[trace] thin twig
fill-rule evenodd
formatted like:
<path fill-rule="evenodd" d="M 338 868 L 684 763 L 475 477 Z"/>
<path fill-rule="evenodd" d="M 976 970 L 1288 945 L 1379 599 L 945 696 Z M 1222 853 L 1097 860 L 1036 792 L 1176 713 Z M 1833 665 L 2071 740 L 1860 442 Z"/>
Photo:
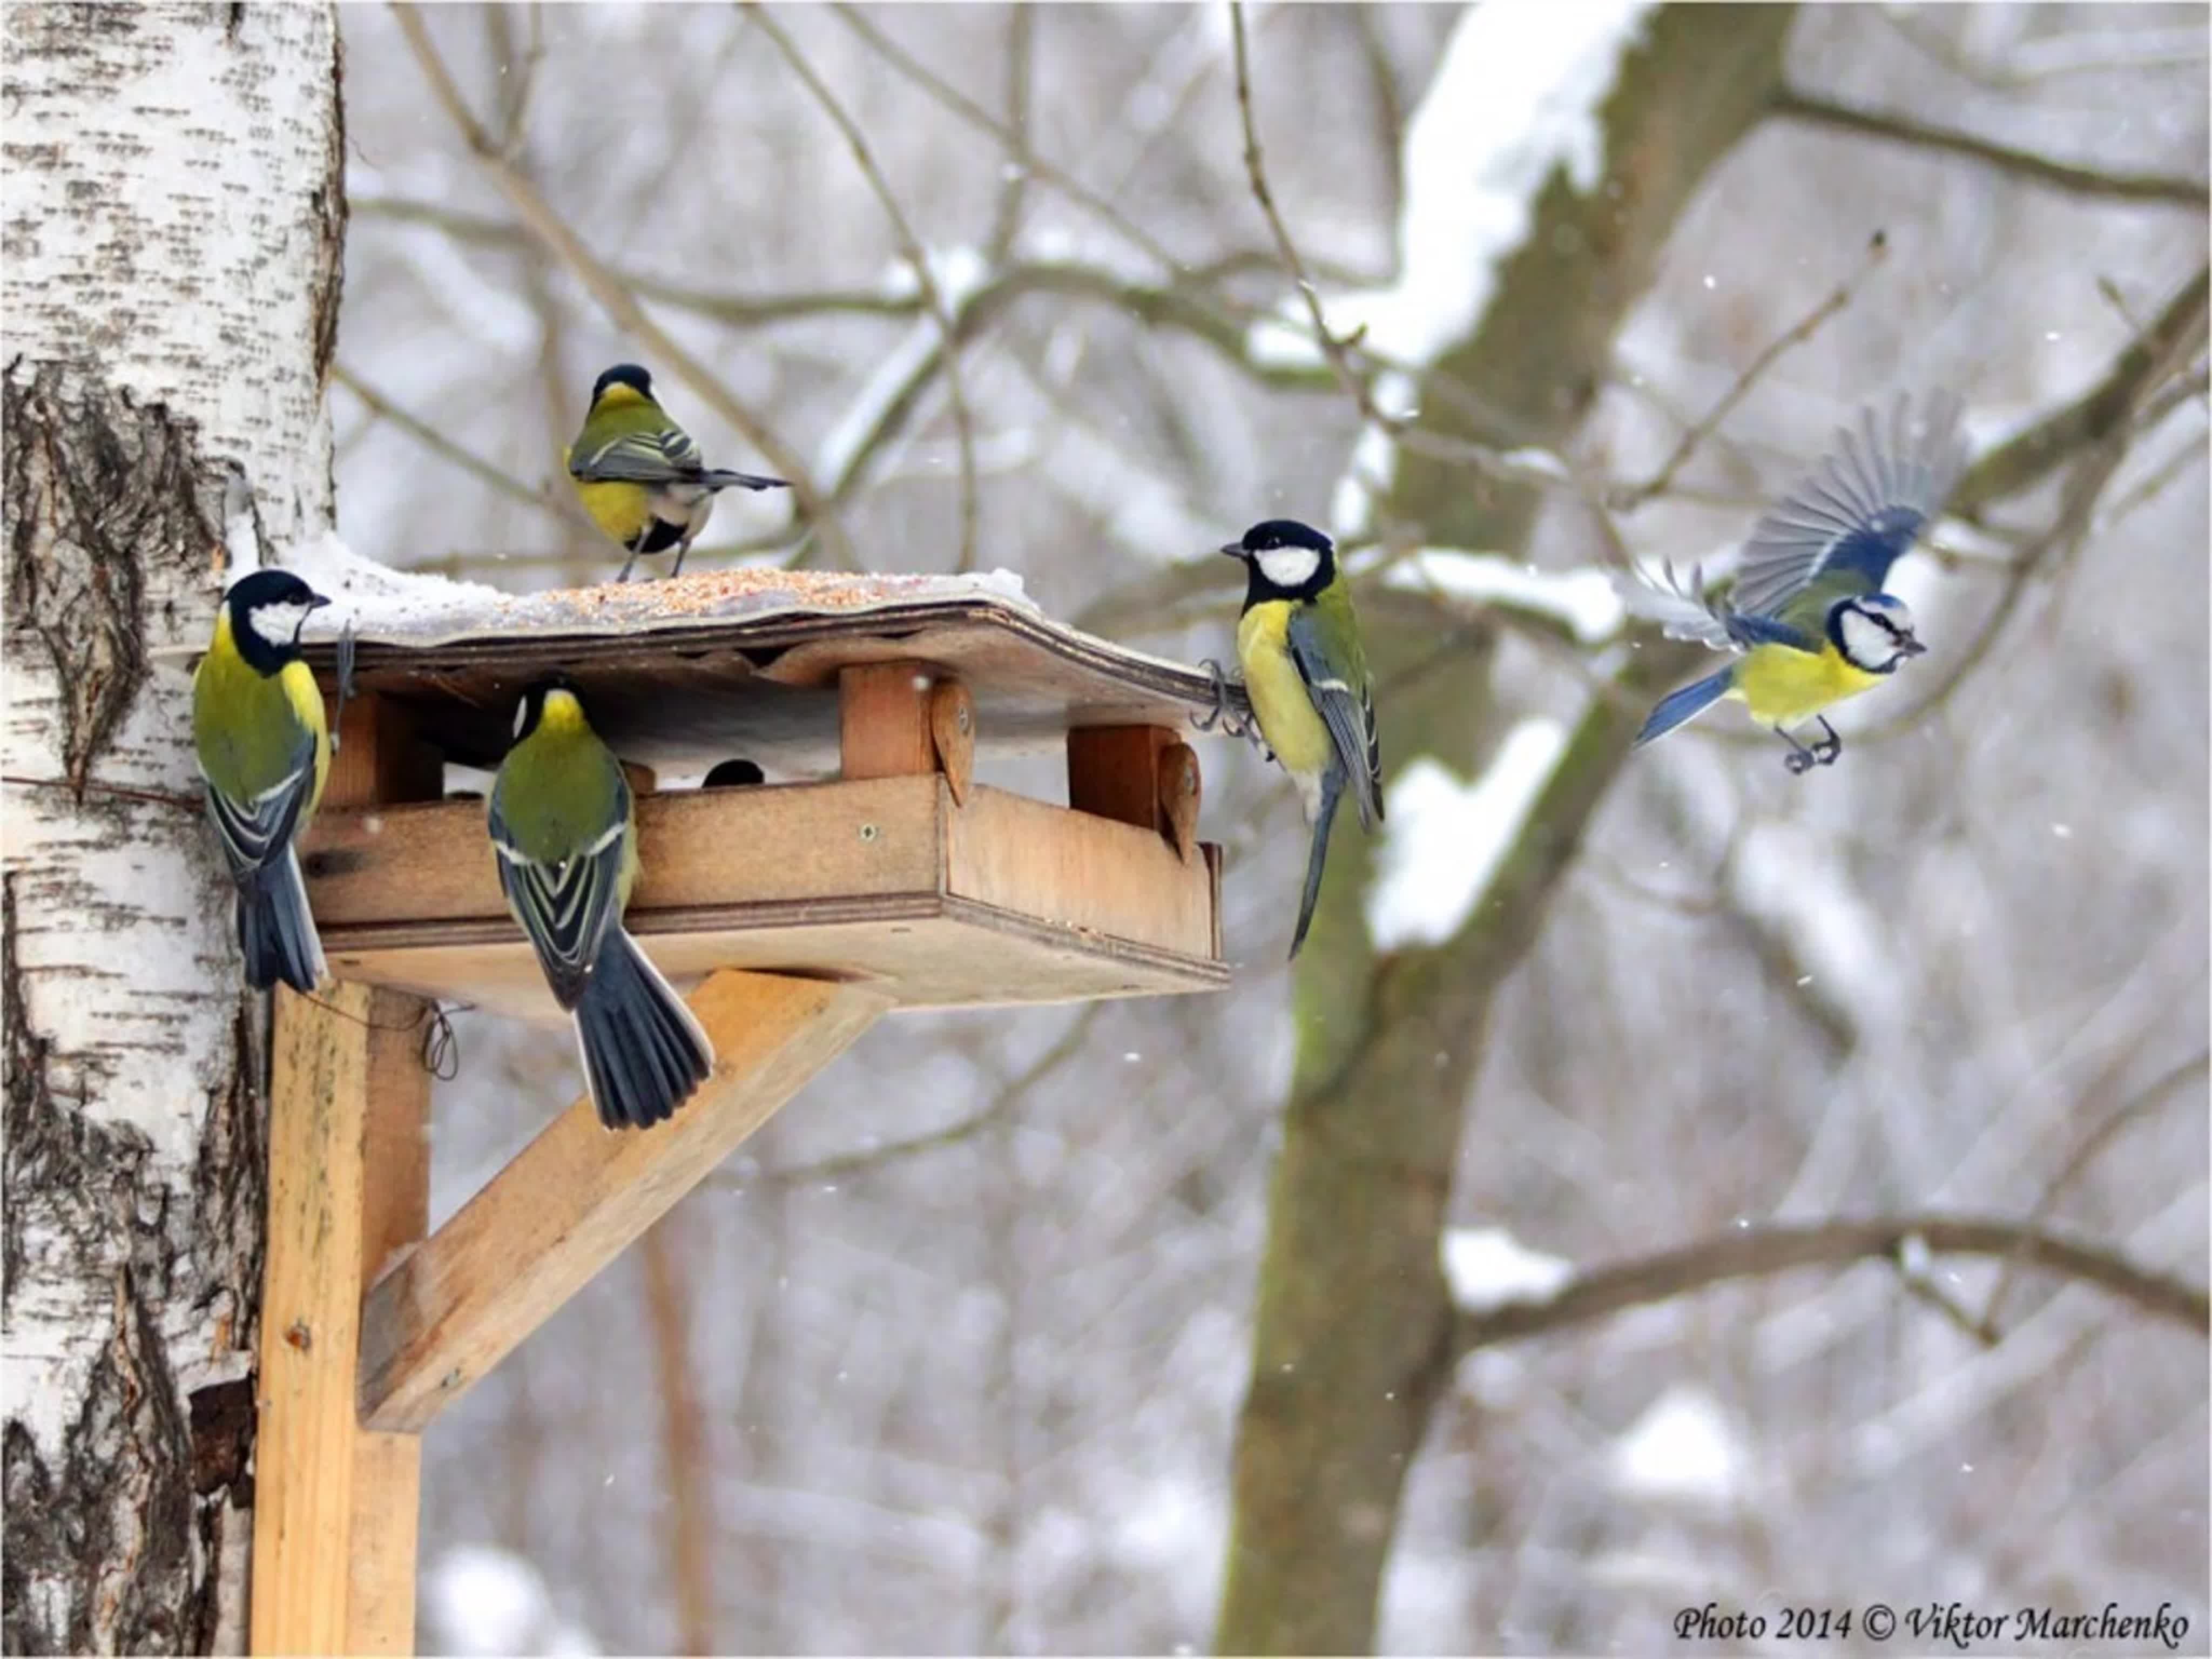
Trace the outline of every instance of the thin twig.
<path fill-rule="evenodd" d="M 2048 1182 L 2026 1219 L 2027 1228 L 2039 1227 L 2055 1209 L 2059 1200 L 2123 1128 L 2161 1105 L 2175 1090 L 2192 1079 L 2202 1079 L 2212 1071 L 2212 1053 L 2203 1053 L 2173 1067 L 2108 1114 L 2085 1135 Z M 2007 1257 L 1989 1296 L 1982 1323 L 1994 1329 L 2001 1308 L 2011 1287 L 2021 1257 L 2016 1253 Z"/>
<path fill-rule="evenodd" d="M 1010 256 L 1024 217 L 1024 200 L 1030 175 L 1030 128 L 1033 78 L 1035 5 L 1017 3 L 1009 9 L 1006 39 L 1007 72 L 1006 128 L 1010 136 L 1009 155 L 994 210 L 992 228 L 986 244 L 986 263 L 994 270 Z"/>
<path fill-rule="evenodd" d="M 2203 1287 L 2139 1267 L 2109 1249 L 1998 1218 L 1933 1215 L 1772 1225 L 1737 1230 L 1673 1250 L 1582 1272 L 1549 1298 L 1514 1303 L 1459 1316 L 1454 1346 L 1457 1353 L 1556 1331 L 1733 1281 L 1815 1267 L 1839 1267 L 1863 1261 L 1895 1259 L 1910 1238 L 1919 1237 L 1931 1255 L 2012 1255 L 2050 1273 L 2098 1286 L 2156 1318 L 2204 1335 L 2212 1333 L 2212 1307 Z"/>
<path fill-rule="evenodd" d="M 437 100 L 485 170 L 538 240 L 567 264 L 611 318 L 644 343 L 686 386 L 735 428 L 789 483 L 799 514 L 819 526 L 840 563 L 852 568 L 851 547 L 830 504 L 823 500 L 802 459 L 779 439 L 763 419 L 679 345 L 642 309 L 633 289 L 586 246 L 534 185 L 507 160 L 468 108 L 414 4 L 392 0 L 392 13 Z"/>
<path fill-rule="evenodd" d="M 1893 113 L 1865 110 L 1786 87 L 1775 94 L 1767 107 L 1774 114 L 1844 131 L 1965 156 L 2015 177 L 2085 198 L 2182 205 L 2205 213 L 2212 186 L 2205 181 L 2161 174 L 2105 171 L 2069 163 Z"/>
<path fill-rule="evenodd" d="M 87 781 L 81 787 L 65 779 L 39 778 L 9 775 L 0 776 L 0 784 L 27 787 L 64 790 L 82 799 L 85 794 L 98 794 L 198 813 L 204 810 L 204 803 L 200 799 L 161 792 L 139 790 Z"/>
<path fill-rule="evenodd" d="M 793 41 L 767 11 L 750 1 L 744 9 L 774 43 L 841 132 L 870 187 L 882 206 L 915 276 L 944 344 L 941 358 L 959 456 L 961 539 L 955 572 L 964 573 L 974 569 L 976 552 L 977 498 L 973 425 L 961 368 L 959 331 L 926 252 L 875 160 L 862 132 Z"/>
<path fill-rule="evenodd" d="M 1358 331 L 1349 340 L 1340 340 L 1328 328 L 1313 282 L 1274 202 L 1256 130 L 1251 93 L 1247 37 L 1242 0 L 1230 0 L 1236 93 L 1244 144 L 1243 159 L 1251 191 L 1266 219 L 1286 273 L 1304 303 L 1316 339 L 1343 390 L 1356 403 L 1364 416 L 1395 432 L 1395 428 L 1376 410 L 1368 385 L 1351 363 L 1348 347 L 1358 338 Z"/>
<path fill-rule="evenodd" d="M 1790 349 L 1810 341 L 1821 327 L 1850 304 L 1857 285 L 1883 260 L 1887 249 L 1886 234 L 1878 230 L 1871 237 L 1858 270 L 1836 287 L 1820 304 L 1760 351 L 1704 416 L 1689 427 L 1657 471 L 1643 483 L 1618 493 L 1608 504 L 1616 511 L 1629 514 L 1669 489 L 1680 469 L 1778 359 Z"/>
<path fill-rule="evenodd" d="M 959 1145 L 993 1126 L 1016 1109 L 1028 1091 L 1079 1054 L 1094 1024 L 1109 1005 L 1097 1000 L 1086 1005 L 1055 1042 L 1020 1073 L 1003 1085 L 983 1109 L 943 1128 L 908 1139 L 744 1176 L 726 1170 L 708 1177 L 706 1184 L 734 1193 L 765 1185 L 788 1186 L 843 1178 L 920 1154 Z"/>
<path fill-rule="evenodd" d="M 349 368 L 342 361 L 332 364 L 331 377 L 379 418 L 387 421 L 435 454 L 512 498 L 574 522 L 576 514 L 562 499 L 544 489 L 534 488 L 466 449 L 433 426 L 396 404 Z"/>

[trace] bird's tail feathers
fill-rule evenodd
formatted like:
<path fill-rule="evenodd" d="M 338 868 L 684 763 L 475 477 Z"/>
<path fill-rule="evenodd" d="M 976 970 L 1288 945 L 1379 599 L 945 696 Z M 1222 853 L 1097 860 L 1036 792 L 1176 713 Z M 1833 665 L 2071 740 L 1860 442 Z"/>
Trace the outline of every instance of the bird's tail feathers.
<path fill-rule="evenodd" d="M 611 928 L 572 1015 L 590 1092 L 602 1124 L 610 1128 L 648 1127 L 669 1118 L 708 1075 L 714 1062 L 713 1047 L 696 1018 L 626 933 Z"/>
<path fill-rule="evenodd" d="M 1314 818 L 1309 860 L 1302 900 L 1290 952 L 1291 958 L 1294 960 L 1301 948 L 1316 908 L 1322 880 L 1331 828 L 1345 781 L 1337 769 L 1332 766 L 1322 777 L 1319 808 Z"/>
<path fill-rule="evenodd" d="M 788 482 L 781 479 L 715 468 L 702 474 L 698 482 L 712 491 L 730 488 L 742 488 L 757 491 L 776 488 L 789 488 Z"/>
<path fill-rule="evenodd" d="M 1734 664 L 1669 694 L 1655 705 L 1632 746 L 1640 748 L 1685 723 L 1704 711 L 1729 690 L 1733 681 Z"/>
<path fill-rule="evenodd" d="M 248 873 L 239 885 L 237 905 L 238 931 L 247 982 L 256 989 L 267 989 L 280 979 L 304 994 L 312 992 L 328 970 L 307 900 L 295 849 L 288 848 L 283 859 L 262 866 Z"/>

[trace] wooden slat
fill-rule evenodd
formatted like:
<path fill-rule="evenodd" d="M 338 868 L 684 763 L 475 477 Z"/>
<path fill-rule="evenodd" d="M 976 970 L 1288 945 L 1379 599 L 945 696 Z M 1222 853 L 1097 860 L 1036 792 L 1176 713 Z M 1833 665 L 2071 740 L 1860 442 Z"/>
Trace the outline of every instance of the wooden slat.
<path fill-rule="evenodd" d="M 574 1103 L 459 1212 L 374 1285 L 362 1312 L 361 1420 L 381 1431 L 420 1431 L 744 1140 L 813 1074 L 852 1043 L 891 1004 L 879 990 L 738 972 L 717 972 L 689 1000 L 718 1050 L 714 1072 L 702 1091 L 666 1123 L 641 1133 L 603 1130 L 586 1098 Z"/>
<path fill-rule="evenodd" d="M 367 1277 L 392 1249 L 423 1231 L 428 1167 L 419 1127 L 429 1083 L 421 1064 L 416 999 L 365 986 L 338 984 L 315 1002 L 278 990 L 272 1060 L 269 1242 L 263 1297 L 251 1634 L 254 1653 L 395 1653 L 412 1650 L 419 1442 L 360 1430 L 355 1413 L 360 1310 Z"/>
<path fill-rule="evenodd" d="M 337 732 L 339 741 L 332 756 L 323 801 L 325 808 L 356 806 L 374 802 L 436 800 L 442 793 L 443 763 L 438 750 L 419 733 L 417 711 L 388 696 L 369 692 L 352 697 L 338 713 Z"/>
<path fill-rule="evenodd" d="M 930 693 L 929 719 L 937 767 L 945 777 L 955 804 L 965 805 L 972 782 L 976 734 L 973 701 L 966 688 L 955 679 L 940 681 Z"/>
<path fill-rule="evenodd" d="M 1215 891 L 1210 867 L 1184 864 L 1149 819 L 1142 828 L 1083 812 L 1068 811 L 1002 791 L 979 787 L 968 808 L 948 820 L 947 893 L 1065 927 L 1119 937 L 1205 960 L 1213 956 Z"/>
<path fill-rule="evenodd" d="M 1159 754 L 1177 740 L 1173 732 L 1154 726 L 1080 727 L 1066 734 L 1069 808 L 1150 830 L 1159 825 Z"/>
<path fill-rule="evenodd" d="M 641 912 L 691 906 L 935 891 L 942 883 L 939 790 L 934 777 L 896 777 L 858 783 L 675 792 L 641 797 L 635 801 L 641 872 L 630 903 L 634 927 Z M 459 801 L 319 816 L 304 846 L 310 902 L 327 943 L 349 926 L 400 919 L 432 921 L 507 916 L 485 831 L 483 802 Z"/>
<path fill-rule="evenodd" d="M 927 670 L 910 663 L 880 663 L 847 667 L 838 675 L 841 775 L 848 781 L 927 774 L 934 770 L 934 749 L 929 725 L 929 695 L 933 679 Z"/>
<path fill-rule="evenodd" d="M 1202 797 L 1202 781 L 1196 753 L 1188 744 L 1177 741 L 1163 747 L 1158 757 L 1158 799 L 1164 831 L 1182 862 L 1188 866 L 1195 856 Z"/>
<path fill-rule="evenodd" d="M 636 933 L 641 944 L 670 980 L 682 988 L 722 967 L 861 980 L 908 1009 L 1027 1006 L 1118 996 L 1182 994 L 1219 990 L 1230 981 L 1218 950 L 1203 957 L 1039 921 L 999 908 L 947 897 L 907 902 L 884 902 L 861 918 L 775 925 L 699 926 L 680 933 Z M 556 1025 L 564 1018 L 547 992 L 534 958 L 520 939 L 348 949 L 331 960 L 344 975 L 424 994 L 462 997 L 486 1013 Z"/>

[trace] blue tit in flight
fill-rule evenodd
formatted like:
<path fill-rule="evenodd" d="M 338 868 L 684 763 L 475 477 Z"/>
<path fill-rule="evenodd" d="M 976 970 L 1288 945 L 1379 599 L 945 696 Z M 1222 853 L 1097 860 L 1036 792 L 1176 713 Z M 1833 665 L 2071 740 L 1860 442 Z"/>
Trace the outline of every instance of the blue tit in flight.
<path fill-rule="evenodd" d="M 1886 430 L 1871 407 L 1862 411 L 1858 428 L 1839 431 L 1835 449 L 1758 523 L 1744 549 L 1732 587 L 1711 593 L 1698 576 L 1689 591 L 1635 580 L 1620 585 L 1629 608 L 1662 623 L 1665 634 L 1737 653 L 1730 665 L 1666 696 L 1654 708 L 1634 742 L 1640 748 L 1689 720 L 1723 697 L 1735 698 L 1790 745 L 1785 761 L 1793 774 L 1834 763 L 1843 744 L 1823 711 L 1886 680 L 1906 659 L 1924 653 L 1905 604 L 1883 590 L 1890 568 L 1939 514 L 1965 465 L 1958 398 L 1938 392 L 1916 417 L 1903 396 L 1893 404 Z M 1791 736 L 1790 727 L 1817 719 L 1825 736 L 1809 747 Z"/>
<path fill-rule="evenodd" d="M 785 480 L 705 467 L 696 443 L 654 400 L 649 373 L 635 364 L 617 364 L 599 376 L 582 428 L 565 457 L 569 476 L 583 506 L 596 525 L 629 554 L 617 580 L 626 582 L 639 556 L 677 550 L 672 576 L 679 574 L 685 553 L 710 518 L 716 492 L 733 486 L 757 491 L 788 486 Z"/>
<path fill-rule="evenodd" d="M 1249 584 L 1235 642 L 1246 692 L 1261 734 L 1298 788 L 1305 817 L 1313 829 L 1305 883 L 1290 954 L 1295 959 L 1309 927 L 1320 889 L 1332 824 L 1340 795 L 1350 787 L 1364 826 L 1370 830 L 1384 817 L 1371 678 L 1366 665 L 1351 596 L 1329 537 L 1297 520 L 1277 520 L 1258 523 L 1218 551 L 1246 563 Z"/>
<path fill-rule="evenodd" d="M 295 847 L 318 805 L 327 777 L 331 748 L 322 696 L 300 652 L 299 634 L 311 611 L 331 603 L 289 571 L 267 568 L 245 575 L 230 587 L 218 611 L 210 645 L 194 672 L 192 714 L 198 763 L 205 784 L 207 811 L 237 890 L 237 925 L 247 982 L 260 990 L 281 980 L 302 993 L 312 992 L 326 968 L 303 884 Z"/>
<path fill-rule="evenodd" d="M 623 929 L 621 919 L 639 870 L 631 792 L 617 758 L 592 731 L 573 686 L 556 676 L 529 687 L 518 704 L 514 741 L 498 771 L 488 806 L 488 829 L 503 891 L 558 1004 L 571 1014 L 590 1093 L 601 1122 L 610 1129 L 648 1127 L 668 1118 L 711 1072 L 713 1047 L 695 1017 Z"/>

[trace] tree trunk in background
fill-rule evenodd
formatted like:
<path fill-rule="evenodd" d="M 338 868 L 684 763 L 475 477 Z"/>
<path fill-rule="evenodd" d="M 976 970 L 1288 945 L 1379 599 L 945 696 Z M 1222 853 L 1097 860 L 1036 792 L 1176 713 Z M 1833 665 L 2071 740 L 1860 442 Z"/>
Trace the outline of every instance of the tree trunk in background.
<path fill-rule="evenodd" d="M 1641 714 L 1594 698 L 1499 871 L 1458 933 L 1438 947 L 1375 955 L 1360 912 L 1369 849 L 1343 838 L 1297 978 L 1297 1049 L 1258 1288 L 1252 1380 L 1237 1428 L 1231 1544 L 1216 1646 L 1222 1653 L 1368 1652 L 1404 1479 L 1450 1370 L 1451 1310 L 1437 1254 L 1467 1103 L 1484 1055 L 1485 1025 L 1494 994 L 1534 941 L 1547 901 L 1625 755 Z M 1418 398 L 1424 428 L 1485 442 L 1563 444 L 1581 423 L 1607 370 L 1614 335 L 1650 281 L 1674 221 L 1708 172 L 1743 135 L 1779 82 L 1790 9 L 1672 5 L 1653 11 L 1604 108 L 1605 180 L 1585 198 L 1557 170 L 1540 193 L 1528 239 L 1502 265 L 1496 294 L 1472 331 L 1436 364 L 1514 422 L 1510 432 L 1480 428 L 1440 395 Z M 1379 592 L 1367 638 L 1381 686 L 1382 748 L 1392 769 L 1425 752 L 1464 769 L 1486 744 L 1488 653 L 1466 649 L 1414 670 L 1436 648 L 1436 630 L 1395 627 Z M 1519 553 L 1540 505 L 1534 491 L 1401 453 L 1377 519 L 1421 524 L 1433 544 Z M 1657 693 L 1686 666 L 1684 650 L 1645 649 L 1620 677 L 1630 701 Z"/>
<path fill-rule="evenodd" d="M 10 1652 L 239 1650 L 245 1639 L 265 1144 L 259 1037 L 266 1006 L 242 992 L 228 885 L 203 825 L 190 748 L 187 678 L 154 653 L 204 641 L 223 579 L 226 485 L 236 470 L 255 488 L 265 546 L 320 534 L 331 524 L 331 455 L 322 380 L 334 341 L 344 215 L 336 17 L 313 6 L 7 7 L 5 489 L 8 834 L 0 967 L 6 1025 L 4 1317 L 5 1648 Z"/>

